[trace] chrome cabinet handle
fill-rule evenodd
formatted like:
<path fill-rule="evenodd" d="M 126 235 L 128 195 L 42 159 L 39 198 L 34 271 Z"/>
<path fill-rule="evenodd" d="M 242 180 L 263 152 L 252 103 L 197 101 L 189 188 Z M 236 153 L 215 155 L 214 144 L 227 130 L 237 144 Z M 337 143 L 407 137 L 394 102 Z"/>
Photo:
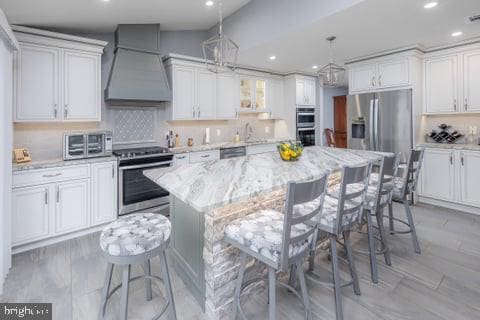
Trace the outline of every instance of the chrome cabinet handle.
<path fill-rule="evenodd" d="M 382 85 L 381 81 L 382 77 L 380 74 L 378 81 L 379 86 L 383 86 Z"/>
<path fill-rule="evenodd" d="M 59 188 L 57 185 L 56 190 L 56 202 L 59 203 L 60 201 L 60 197 Z"/>
<path fill-rule="evenodd" d="M 464 156 L 462 153 L 461 158 L 461 165 L 464 166 Z"/>
<path fill-rule="evenodd" d="M 454 99 L 454 109 L 456 112 L 457 108 L 457 99 Z"/>
<path fill-rule="evenodd" d="M 68 116 L 68 104 L 65 104 L 64 109 L 64 117 L 67 118 Z"/>
<path fill-rule="evenodd" d="M 48 189 L 45 189 L 45 195 L 44 193 L 45 201 L 45 205 L 48 205 Z"/>
<path fill-rule="evenodd" d="M 450 164 L 453 165 L 453 154 L 451 154 L 450 157 Z"/>
<path fill-rule="evenodd" d="M 58 114 L 58 110 L 56 102 L 54 105 L 54 118 L 56 119 Z"/>
<path fill-rule="evenodd" d="M 466 111 L 468 108 L 468 98 L 465 98 L 465 100 L 464 107 Z"/>
<path fill-rule="evenodd" d="M 56 177 L 62 175 L 62 173 L 58 173 L 54 174 L 48 174 L 42 175 L 42 177 L 47 178 Z"/>
<path fill-rule="evenodd" d="M 184 159 L 187 157 L 185 156 L 178 156 L 175 158 L 180 159 Z"/>
<path fill-rule="evenodd" d="M 195 118 L 196 112 L 194 107 L 193 110 L 193 118 Z"/>
<path fill-rule="evenodd" d="M 202 155 L 201 158 L 206 158 L 210 157 L 210 155 Z"/>
<path fill-rule="evenodd" d="M 116 178 L 115 177 L 115 167 L 112 163 L 112 179 Z"/>
<path fill-rule="evenodd" d="M 372 87 L 375 87 L 375 78 L 373 75 L 372 80 Z"/>
<path fill-rule="evenodd" d="M 198 108 L 198 118 L 200 118 L 201 114 L 200 108 Z"/>

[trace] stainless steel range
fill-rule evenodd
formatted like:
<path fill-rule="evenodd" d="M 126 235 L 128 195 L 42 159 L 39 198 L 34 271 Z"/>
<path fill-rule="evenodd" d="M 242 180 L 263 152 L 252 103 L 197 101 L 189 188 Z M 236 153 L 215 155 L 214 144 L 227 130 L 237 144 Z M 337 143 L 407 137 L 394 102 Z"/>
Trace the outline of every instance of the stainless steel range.
<path fill-rule="evenodd" d="M 143 175 L 144 170 L 171 166 L 173 155 L 167 148 L 161 147 L 147 147 L 143 148 L 135 148 L 114 150 L 113 154 L 119 158 L 119 183 L 118 190 L 119 211 L 119 215 L 125 214 L 147 209 L 156 210 L 161 209 L 169 205 L 169 193 L 152 181 Z"/>

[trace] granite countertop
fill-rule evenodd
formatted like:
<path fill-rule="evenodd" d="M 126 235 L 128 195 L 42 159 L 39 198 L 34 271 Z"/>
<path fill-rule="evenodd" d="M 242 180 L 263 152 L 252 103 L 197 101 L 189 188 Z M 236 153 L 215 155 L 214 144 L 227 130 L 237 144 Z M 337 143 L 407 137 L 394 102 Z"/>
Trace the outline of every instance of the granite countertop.
<path fill-rule="evenodd" d="M 26 163 L 17 164 L 13 164 L 12 169 L 13 172 L 19 171 L 39 169 L 53 168 L 56 167 L 76 165 L 90 163 L 95 163 L 111 161 L 116 161 L 118 157 L 112 156 L 108 156 L 104 157 L 100 157 L 83 159 L 69 160 L 66 161 L 62 159 L 54 159 L 34 161 Z"/>
<path fill-rule="evenodd" d="M 435 143 L 430 143 L 424 142 L 426 143 L 421 143 L 416 146 L 428 148 L 432 148 L 453 149 L 456 150 L 465 150 L 480 151 L 480 145 L 470 144 L 455 144 Z"/>
<path fill-rule="evenodd" d="M 196 210 L 202 212 L 231 203 L 242 201 L 286 187 L 289 181 L 299 181 L 317 178 L 326 172 L 332 172 L 346 165 L 359 165 L 367 161 L 380 159 L 385 153 L 366 151 L 316 147 L 306 147 L 299 161 L 291 162 L 286 162 L 282 160 L 277 152 L 271 152 L 243 157 L 189 164 L 175 167 L 145 170 L 144 175 Z"/>
<path fill-rule="evenodd" d="M 280 139 L 276 138 L 274 139 L 269 139 L 247 142 L 242 141 L 237 143 L 233 142 L 221 142 L 213 143 L 209 144 L 195 145 L 191 147 L 185 146 L 181 147 L 171 148 L 170 149 L 174 154 L 185 153 L 199 151 L 204 151 L 220 149 L 225 148 L 239 147 L 255 145 L 266 144 L 275 144 L 284 141 L 290 141 L 293 139 Z"/>

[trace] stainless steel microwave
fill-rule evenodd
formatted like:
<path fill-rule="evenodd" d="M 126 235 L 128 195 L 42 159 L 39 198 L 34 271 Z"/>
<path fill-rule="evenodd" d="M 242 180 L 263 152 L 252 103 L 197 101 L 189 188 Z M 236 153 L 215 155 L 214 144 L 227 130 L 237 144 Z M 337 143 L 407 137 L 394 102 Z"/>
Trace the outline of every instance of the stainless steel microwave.
<path fill-rule="evenodd" d="M 63 137 L 63 160 L 69 160 L 96 157 L 108 156 L 112 155 L 112 149 L 113 145 L 112 134 L 110 131 L 102 131 L 100 132 L 78 133 L 65 133 Z"/>

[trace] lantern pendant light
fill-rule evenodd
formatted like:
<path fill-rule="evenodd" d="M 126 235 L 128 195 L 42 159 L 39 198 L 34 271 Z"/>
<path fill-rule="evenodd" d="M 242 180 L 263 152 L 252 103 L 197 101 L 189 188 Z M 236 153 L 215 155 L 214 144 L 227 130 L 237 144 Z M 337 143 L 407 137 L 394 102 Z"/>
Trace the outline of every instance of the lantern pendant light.
<path fill-rule="evenodd" d="M 207 69 L 212 72 L 217 73 L 232 71 L 234 71 L 236 67 L 238 52 L 239 48 L 237 44 L 227 36 L 223 34 L 223 19 L 222 4 L 220 1 L 219 6 L 219 31 L 217 35 L 207 40 L 202 43 L 204 57 Z"/>
<path fill-rule="evenodd" d="M 332 45 L 333 47 L 333 42 L 336 38 L 335 36 L 331 36 L 326 39 L 329 43 L 330 57 L 329 63 L 318 70 L 319 75 L 323 77 L 323 84 L 327 86 L 335 87 L 343 84 L 343 80 L 346 72 L 346 69 L 338 65 L 333 62 L 333 52 Z"/>

